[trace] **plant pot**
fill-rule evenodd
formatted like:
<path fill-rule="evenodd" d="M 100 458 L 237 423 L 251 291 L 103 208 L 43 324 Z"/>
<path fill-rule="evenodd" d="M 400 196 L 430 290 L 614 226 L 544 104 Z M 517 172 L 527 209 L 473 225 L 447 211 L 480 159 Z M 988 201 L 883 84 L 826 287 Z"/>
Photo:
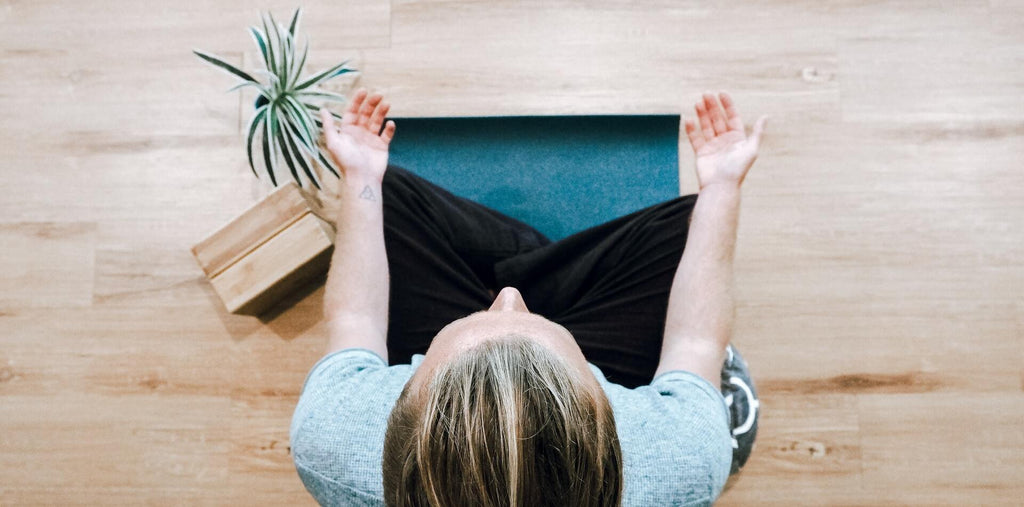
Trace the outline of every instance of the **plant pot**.
<path fill-rule="evenodd" d="M 191 251 L 229 313 L 258 315 L 295 289 L 326 273 L 329 266 L 335 235 L 334 227 L 313 212 L 315 204 L 293 181 L 279 187 L 247 210 L 194 246 Z"/>

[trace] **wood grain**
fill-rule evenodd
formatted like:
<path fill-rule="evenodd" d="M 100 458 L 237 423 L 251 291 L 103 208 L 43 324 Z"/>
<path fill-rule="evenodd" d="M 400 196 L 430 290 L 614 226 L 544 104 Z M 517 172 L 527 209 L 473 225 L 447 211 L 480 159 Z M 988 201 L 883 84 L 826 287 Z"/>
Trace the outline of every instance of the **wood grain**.
<path fill-rule="evenodd" d="M 1019 472 L 1024 466 L 1024 453 L 1019 452 L 1024 443 L 1024 398 L 1018 392 L 965 395 L 955 394 L 933 395 L 873 395 L 860 397 L 862 438 L 863 481 L 891 501 L 905 505 L 978 504 L 979 491 L 986 495 L 984 502 L 988 504 L 1019 505 L 1024 493 Z"/>
<path fill-rule="evenodd" d="M 209 280 L 221 297 L 228 311 L 248 315 L 258 315 L 298 287 L 316 277 L 322 278 L 326 276 L 333 247 L 334 231 L 330 225 L 308 210 L 294 221 Z"/>
<path fill-rule="evenodd" d="M 330 85 L 341 92 L 359 84 L 388 94 L 394 116 L 581 114 L 692 114 L 692 104 L 704 90 L 729 90 L 748 121 L 771 115 L 759 160 L 745 181 L 735 265 L 737 316 L 734 341 L 749 362 L 764 409 L 754 453 L 719 501 L 723 505 L 1016 505 L 1024 495 L 1019 480 L 1024 470 L 1024 203 L 1024 11 L 1018 0 L 864 2 L 859 0 L 627 1 L 316 0 L 304 3 L 303 29 L 311 37 L 310 70 L 354 58 L 361 73 Z M 0 504 L 312 504 L 290 462 L 287 425 L 307 372 L 324 351 L 323 280 L 316 277 L 257 318 L 228 314 L 188 249 L 273 190 L 267 178 L 254 179 L 246 160 L 241 131 L 254 97 L 224 93 L 235 80 L 195 58 L 192 48 L 207 50 L 253 70 L 254 48 L 246 30 L 267 7 L 282 21 L 295 5 L 241 0 L 139 3 L 0 0 L 0 152 L 0 491 Z M 696 192 L 691 152 L 681 139 L 681 192 Z"/>
<path fill-rule="evenodd" d="M 811 499 L 822 499 L 816 503 L 855 503 L 863 500 L 863 486 L 861 480 L 862 456 L 857 396 L 848 394 L 805 394 L 777 393 L 769 389 L 762 389 L 760 396 L 761 406 L 767 415 L 760 420 L 752 457 L 740 472 L 732 477 L 719 505 L 743 505 L 764 504 L 785 505 L 814 503 Z"/>
<path fill-rule="evenodd" d="M 3 254 L 0 258 L 0 308 L 23 306 L 61 307 L 66 306 L 89 306 L 92 301 L 95 265 L 96 227 L 95 222 L 30 222 L 0 224 L 0 243 L 3 247 Z"/>
<path fill-rule="evenodd" d="M 192 251 L 198 263 L 208 277 L 213 277 L 222 272 L 258 246 L 291 225 L 314 206 L 293 181 L 284 182 L 263 199 L 193 246 Z"/>

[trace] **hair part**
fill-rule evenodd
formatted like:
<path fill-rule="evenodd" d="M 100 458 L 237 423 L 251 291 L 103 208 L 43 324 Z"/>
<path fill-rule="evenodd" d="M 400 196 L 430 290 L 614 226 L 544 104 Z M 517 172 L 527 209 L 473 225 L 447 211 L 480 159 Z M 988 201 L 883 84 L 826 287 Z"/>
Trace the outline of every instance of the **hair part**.
<path fill-rule="evenodd" d="M 507 506 L 616 506 L 621 502 L 622 484 L 621 454 L 612 409 L 604 393 L 581 381 L 571 364 L 529 338 L 514 334 L 483 342 L 436 369 L 430 382 L 416 392 L 407 384 L 390 415 L 384 443 L 383 468 L 385 501 L 392 506 L 448 506 L 452 505 Z"/>

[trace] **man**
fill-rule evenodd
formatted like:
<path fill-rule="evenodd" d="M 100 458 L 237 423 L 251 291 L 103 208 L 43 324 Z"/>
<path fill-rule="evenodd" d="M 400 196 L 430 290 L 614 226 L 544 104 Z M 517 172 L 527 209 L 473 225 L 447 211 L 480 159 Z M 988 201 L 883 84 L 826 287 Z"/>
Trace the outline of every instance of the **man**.
<path fill-rule="evenodd" d="M 324 302 L 330 336 L 327 353 L 308 375 L 290 430 L 295 464 L 306 487 L 320 503 L 346 505 L 625 505 L 710 504 L 721 492 L 728 475 L 747 461 L 756 430 L 757 403 L 745 364 L 729 342 L 733 325 L 732 266 L 742 181 L 755 160 L 766 118 L 759 119 L 749 137 L 729 95 L 705 94 L 695 107 L 698 122 L 684 125 L 695 154 L 700 193 L 661 203 L 553 243 L 528 225 L 450 193 L 388 162 L 388 148 L 397 126 L 384 120 L 390 105 L 361 89 L 352 99 L 338 127 L 326 110 L 320 110 L 327 146 L 344 175 L 322 198 L 336 203 L 337 237 Z"/>

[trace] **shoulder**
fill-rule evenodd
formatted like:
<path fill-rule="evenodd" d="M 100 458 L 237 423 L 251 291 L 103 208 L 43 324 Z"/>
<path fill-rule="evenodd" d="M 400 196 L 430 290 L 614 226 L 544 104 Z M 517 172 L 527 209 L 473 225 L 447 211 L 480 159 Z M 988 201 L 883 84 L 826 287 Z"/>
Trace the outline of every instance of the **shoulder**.
<path fill-rule="evenodd" d="M 598 376 L 612 405 L 623 455 L 624 487 L 623 505 L 671 504 L 676 505 L 710 505 L 721 492 L 730 472 L 732 452 L 728 409 L 720 390 L 698 375 L 681 370 L 661 374 L 648 385 L 630 389 L 606 381 L 602 375 Z"/>
<path fill-rule="evenodd" d="M 342 503 L 371 504 L 374 499 L 382 501 L 381 455 L 388 417 L 402 389 L 421 359 L 415 360 L 413 365 L 388 366 L 380 356 L 366 349 L 350 348 L 335 352 L 324 357 L 315 364 L 307 376 L 291 422 L 290 433 L 292 453 L 296 468 L 305 486 L 318 501 L 329 504 L 343 499 Z"/>

